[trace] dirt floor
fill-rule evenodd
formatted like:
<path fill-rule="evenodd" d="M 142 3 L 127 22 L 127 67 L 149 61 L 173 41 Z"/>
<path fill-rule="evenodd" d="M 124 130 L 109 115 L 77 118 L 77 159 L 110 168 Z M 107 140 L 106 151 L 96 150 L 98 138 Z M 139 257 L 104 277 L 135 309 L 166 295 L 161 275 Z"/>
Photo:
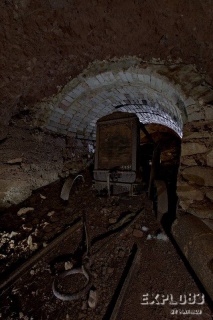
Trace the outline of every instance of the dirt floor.
<path fill-rule="evenodd" d="M 2 291 L 0 303 L 0 319 L 64 319 L 68 320 L 85 319 L 117 319 L 121 320 L 144 319 L 160 320 L 167 319 L 212 319 L 207 296 L 204 304 L 200 304 L 203 291 L 197 285 L 168 237 L 162 232 L 160 224 L 156 221 L 152 209 L 152 205 L 145 194 L 132 197 L 126 195 L 116 196 L 99 196 L 92 187 L 90 174 L 85 172 L 85 184 L 79 181 L 71 191 L 69 202 L 63 202 L 60 198 L 60 193 L 63 181 L 59 181 L 37 191 L 27 200 L 18 207 L 10 208 L 0 216 L 0 228 L 1 236 L 0 253 L 1 283 L 24 262 L 62 233 L 79 217 L 86 213 L 87 225 L 91 241 L 91 255 L 102 247 L 99 255 L 93 260 L 89 269 L 92 280 L 92 289 L 97 295 L 97 303 L 94 308 L 88 307 L 88 294 L 75 301 L 61 301 L 54 296 L 52 290 L 52 283 L 55 278 L 58 291 L 66 293 L 72 293 L 84 286 L 85 280 L 83 276 L 79 274 L 70 276 L 62 279 L 56 276 L 65 269 L 65 263 L 75 267 L 80 265 L 82 256 L 86 249 L 83 239 L 83 224 L 66 237 L 17 279 L 12 286 Z M 128 273 L 134 264 L 134 250 L 139 257 L 137 266 L 134 270 L 120 307 L 115 314 L 115 304 L 128 277 Z M 169 299 L 164 303 L 158 303 L 154 298 L 158 294 L 162 298 L 169 295 Z M 17 212 L 24 207 L 29 207 L 35 209 L 19 216 Z M 196 304 L 190 303 L 189 294 L 198 294 Z M 186 304 L 181 303 L 180 297 L 185 295 L 189 299 Z M 130 215 L 136 218 L 135 222 L 128 227 L 132 220 L 126 220 Z M 150 304 L 142 304 L 148 293 Z M 180 314 L 184 310 L 190 310 L 191 314 L 186 315 Z M 173 299 L 180 302 L 176 305 L 171 303 L 171 294 Z M 202 315 L 193 314 L 196 310 L 201 311 Z M 174 311 L 180 313 L 173 315 Z"/>

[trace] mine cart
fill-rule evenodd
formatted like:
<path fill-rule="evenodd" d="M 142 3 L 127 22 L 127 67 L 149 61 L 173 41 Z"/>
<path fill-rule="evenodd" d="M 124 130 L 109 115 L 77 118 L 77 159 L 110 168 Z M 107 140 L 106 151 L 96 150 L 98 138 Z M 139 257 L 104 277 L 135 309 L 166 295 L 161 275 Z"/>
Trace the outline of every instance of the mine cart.
<path fill-rule="evenodd" d="M 111 114 L 103 117 L 97 121 L 95 162 L 94 173 L 94 180 L 95 188 L 100 192 L 105 189 L 108 194 L 117 194 L 127 192 L 131 195 L 139 192 L 142 186 L 141 175 L 139 165 L 140 135 L 140 125 L 138 117 L 134 113 L 115 112 Z"/>

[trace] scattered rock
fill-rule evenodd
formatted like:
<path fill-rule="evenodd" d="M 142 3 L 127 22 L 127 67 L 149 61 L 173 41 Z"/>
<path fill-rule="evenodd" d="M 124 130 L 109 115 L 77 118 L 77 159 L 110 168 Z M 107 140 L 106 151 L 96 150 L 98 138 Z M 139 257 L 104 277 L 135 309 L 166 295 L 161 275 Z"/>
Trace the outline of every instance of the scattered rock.
<path fill-rule="evenodd" d="M 41 234 L 41 231 L 36 228 L 32 234 L 36 236 L 37 236 Z"/>
<path fill-rule="evenodd" d="M 37 243 L 33 243 L 32 240 L 32 236 L 29 236 L 27 240 L 27 244 L 28 244 L 30 250 L 35 251 L 38 247 Z"/>
<path fill-rule="evenodd" d="M 56 212 L 55 211 L 51 211 L 47 213 L 47 216 L 52 217 L 50 216 L 54 216 L 52 215 Z"/>
<path fill-rule="evenodd" d="M 30 207 L 23 207 L 25 208 L 21 208 L 17 213 L 18 216 L 20 216 L 32 211 L 34 211 L 34 208 Z"/>
<path fill-rule="evenodd" d="M 149 234 L 146 239 L 146 240 L 150 240 L 154 238 L 151 234 Z"/>
<path fill-rule="evenodd" d="M 163 233 L 159 233 L 158 235 L 157 233 L 156 239 L 166 241 L 168 241 L 168 237 Z"/>
<path fill-rule="evenodd" d="M 31 225 L 27 225 L 23 224 L 22 226 L 23 230 L 27 231 L 31 231 L 32 230 L 32 226 Z"/>
<path fill-rule="evenodd" d="M 11 238 L 12 238 L 20 233 L 12 231 L 9 236 Z"/>
<path fill-rule="evenodd" d="M 22 158 L 16 158 L 14 159 L 9 160 L 5 163 L 10 164 L 18 164 L 22 163 Z"/>
<path fill-rule="evenodd" d="M 46 199 L 46 196 L 45 196 L 41 194 L 40 195 L 41 200 L 42 199 Z"/>
<path fill-rule="evenodd" d="M 134 235 L 132 236 L 139 238 L 143 237 L 144 234 L 143 231 L 136 229 L 134 229 L 132 234 Z"/>
<path fill-rule="evenodd" d="M 65 270 L 69 270 L 73 268 L 73 263 L 69 261 L 65 262 L 64 266 Z"/>
<path fill-rule="evenodd" d="M 97 290 L 95 289 L 91 289 L 89 293 L 88 304 L 90 308 L 94 309 L 96 307 L 98 298 Z"/>
<path fill-rule="evenodd" d="M 141 230 L 142 228 L 142 231 L 146 232 L 150 229 L 148 227 L 144 226 L 142 226 Z"/>
<path fill-rule="evenodd" d="M 9 245 L 11 249 L 13 249 L 15 245 L 14 246 L 14 242 L 11 242 Z"/>

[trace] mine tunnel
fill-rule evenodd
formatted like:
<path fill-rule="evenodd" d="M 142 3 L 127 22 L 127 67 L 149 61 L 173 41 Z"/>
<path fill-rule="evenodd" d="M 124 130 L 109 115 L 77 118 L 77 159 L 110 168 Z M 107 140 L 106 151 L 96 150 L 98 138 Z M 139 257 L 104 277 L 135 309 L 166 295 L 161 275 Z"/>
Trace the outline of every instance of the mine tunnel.
<path fill-rule="evenodd" d="M 0 3 L 1 65 L 0 118 L 0 319 L 14 319 L 36 320 L 44 319 L 145 320 L 195 319 L 212 320 L 213 278 L 213 153 L 212 149 L 213 107 L 212 19 L 213 7 L 211 1 L 177 2 L 163 1 L 97 1 L 33 0 L 18 1 L 13 0 Z"/>

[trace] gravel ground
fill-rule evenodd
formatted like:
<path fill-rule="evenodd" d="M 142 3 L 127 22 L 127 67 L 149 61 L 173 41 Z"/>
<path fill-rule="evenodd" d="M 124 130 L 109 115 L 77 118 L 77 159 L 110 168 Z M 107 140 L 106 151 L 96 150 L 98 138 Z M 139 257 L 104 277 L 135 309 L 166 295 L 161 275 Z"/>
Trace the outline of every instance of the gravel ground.
<path fill-rule="evenodd" d="M 0 218 L 2 241 L 0 252 L 4 256 L 1 260 L 1 280 L 5 279 L 7 275 L 61 233 L 79 216 L 85 211 L 90 236 L 92 240 L 91 255 L 108 240 L 108 245 L 101 252 L 93 262 L 90 268 L 93 281 L 93 291 L 98 294 L 95 309 L 88 306 L 88 294 L 76 301 L 65 302 L 58 299 L 52 294 L 52 283 L 58 273 L 64 270 L 66 262 L 71 266 L 79 264 L 85 247 L 82 242 L 83 227 L 81 227 L 58 245 L 40 260 L 15 282 L 13 286 L 1 295 L 0 319 L 74 319 L 108 319 L 116 301 L 114 293 L 118 289 L 122 275 L 131 255 L 133 245 L 136 244 L 141 251 L 140 266 L 134 273 L 117 317 L 118 320 L 147 319 L 157 320 L 166 319 L 211 319 L 211 312 L 206 302 L 202 305 L 184 305 L 184 309 L 201 310 L 203 315 L 171 315 L 173 309 L 183 310 L 183 305 L 172 306 L 168 301 L 164 304 L 142 305 L 144 295 L 149 294 L 151 296 L 171 294 L 177 300 L 181 295 L 202 294 L 171 242 L 162 232 L 161 227 L 156 220 L 152 211 L 152 203 L 148 201 L 145 193 L 134 197 L 123 196 L 102 197 L 98 196 L 91 186 L 91 179 L 89 173 L 85 173 L 85 184 L 78 182 L 71 192 L 69 202 L 63 202 L 60 198 L 60 193 L 62 182 L 55 183 L 35 192 L 30 198 L 19 206 L 6 211 Z M 73 293 L 84 285 L 84 277 L 80 275 L 72 275 L 57 282 L 58 289 L 64 292 Z M 133 214 L 141 212 L 138 219 L 129 228 L 125 227 L 117 237 L 113 233 L 112 229 L 122 223 L 129 214 Z M 29 207 L 34 209 L 20 216 L 16 213 L 23 207 Z"/>

